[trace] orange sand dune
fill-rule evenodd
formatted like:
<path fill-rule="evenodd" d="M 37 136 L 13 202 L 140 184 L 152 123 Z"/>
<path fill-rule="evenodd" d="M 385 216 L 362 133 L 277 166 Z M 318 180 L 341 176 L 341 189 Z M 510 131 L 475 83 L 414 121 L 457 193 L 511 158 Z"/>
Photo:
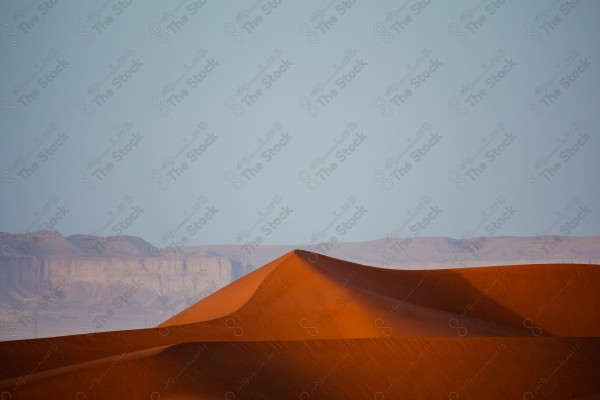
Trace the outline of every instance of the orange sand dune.
<path fill-rule="evenodd" d="M 600 388 L 600 267 L 591 265 L 557 264 L 417 271 L 389 270 L 369 267 L 303 251 L 294 251 L 243 277 L 154 328 L 9 342 L 0 342 L 0 399 L 38 398 L 127 399 L 341 399 L 431 399 L 532 399 L 599 398 Z"/>

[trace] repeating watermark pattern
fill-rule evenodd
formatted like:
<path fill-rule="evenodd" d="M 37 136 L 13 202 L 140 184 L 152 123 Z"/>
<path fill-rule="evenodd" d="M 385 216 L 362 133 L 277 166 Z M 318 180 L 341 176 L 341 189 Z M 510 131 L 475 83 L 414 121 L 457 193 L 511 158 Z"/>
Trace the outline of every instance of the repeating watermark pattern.
<path fill-rule="evenodd" d="M 561 360 L 557 364 L 557 365 L 549 374 L 538 379 L 535 386 L 532 390 L 523 393 L 523 400 L 532 400 L 541 397 L 548 398 L 557 387 L 554 384 L 552 389 L 545 388 L 550 384 L 552 377 L 565 365 L 572 364 L 576 361 L 569 361 L 581 350 L 581 345 L 575 342 L 569 349 Z"/>
<path fill-rule="evenodd" d="M 8 259 L 11 263 L 15 264 L 19 262 L 21 258 L 21 254 L 13 250 L 12 246 L 8 244 L 3 244 L 0 248 L 0 254 L 1 256 L 8 257 Z"/>
<path fill-rule="evenodd" d="M 472 254 L 473 254 L 482 249 L 483 246 L 488 242 L 489 238 L 485 236 L 471 237 L 467 236 L 463 235 L 458 243 L 453 243 L 448 246 L 448 253 L 451 254 L 458 263 L 463 266 L 466 266 L 468 262 L 472 259 Z"/>
<path fill-rule="evenodd" d="M 417 355 L 402 371 L 398 376 L 390 377 L 387 380 L 387 386 L 373 393 L 373 398 L 376 400 L 384 400 L 386 393 L 391 396 L 407 391 L 407 388 L 403 386 L 397 387 L 401 382 L 407 382 L 409 378 L 411 383 L 416 381 L 412 378 L 406 375 L 411 373 L 411 370 L 416 367 L 418 368 L 419 364 L 423 364 L 422 360 L 431 349 L 432 346 L 428 342 L 424 346 L 420 347 Z M 424 367 L 432 367 L 431 362 L 424 365 Z M 431 360 L 437 361 L 438 358 L 435 357 Z"/>
<path fill-rule="evenodd" d="M 442 138 L 438 131 L 432 131 L 432 124 L 428 122 L 424 122 L 412 137 L 407 138 L 408 145 L 398 154 L 387 159 L 383 170 L 376 170 L 373 174 L 373 179 L 380 184 L 384 190 L 391 190 L 395 182 L 399 182 L 406 178 L 428 155 L 437 145 Z"/>
<path fill-rule="evenodd" d="M 18 336 L 22 330 L 34 328 L 34 337 L 39 337 L 38 324 L 38 319 L 54 303 L 59 299 L 64 298 L 64 290 L 66 285 L 69 281 L 64 272 L 54 276 L 52 280 L 44 279 L 35 289 L 33 297 L 26 299 L 22 302 L 14 306 L 12 314 L 13 319 L 9 322 L 9 326 L 13 329 L 11 333 L 14 336 Z"/>
<path fill-rule="evenodd" d="M 275 355 L 279 354 L 281 350 L 281 345 L 275 342 L 274 348 L 264 359 L 260 361 L 259 365 L 253 369 L 253 371 L 243 378 L 239 380 L 237 390 L 244 390 L 246 386 L 250 385 L 253 379 L 259 374 L 260 374 L 264 367 L 268 365 L 271 361 Z"/>
<path fill-rule="evenodd" d="M 481 219 L 471 228 L 464 231 L 461 235 L 460 241 L 452 243 L 448 246 L 448 253 L 452 255 L 457 262 L 464 266 L 471 260 L 472 256 L 483 248 L 490 239 L 493 236 L 505 226 L 517 213 L 517 209 L 511 205 L 509 206 L 505 205 L 507 199 L 503 196 L 498 196 L 492 204 L 485 210 L 481 212 Z"/>
<path fill-rule="evenodd" d="M 467 394 L 476 380 L 478 378 L 493 364 L 500 355 L 504 353 L 507 348 L 506 344 L 500 343 L 493 352 L 487 357 L 486 361 L 482 363 L 474 374 L 465 378 L 461 385 L 461 387 L 456 390 L 458 391 L 453 391 L 448 394 L 448 400 L 458 400 L 461 396 Z"/>
<path fill-rule="evenodd" d="M 241 43 L 245 39 L 246 35 L 250 35 L 259 29 L 263 24 L 282 4 L 282 0 L 256 0 L 250 7 L 240 10 L 236 15 L 235 23 L 227 23 L 224 27 L 224 32 L 236 43 Z"/>
<path fill-rule="evenodd" d="M 143 208 L 138 204 L 133 204 L 133 197 L 130 195 L 125 195 L 116 207 L 107 212 L 108 218 L 106 222 L 98 229 L 93 232 L 94 236 L 99 236 L 106 232 L 110 227 L 110 234 L 119 235 L 123 234 L 144 212 Z"/>
<path fill-rule="evenodd" d="M 166 266 L 170 264 L 175 258 L 179 259 L 179 253 L 183 250 L 175 246 L 173 247 L 159 247 L 153 244 L 149 244 L 149 250 L 150 254 L 158 260 L 161 266 Z M 163 232 L 161 235 L 161 240 L 165 233 Z M 155 325 L 159 324 L 160 322 L 159 320 Z"/>
<path fill-rule="evenodd" d="M 573 195 L 566 204 L 554 213 L 552 222 L 544 229 L 538 232 L 534 238 L 523 245 L 522 250 L 529 260 L 534 261 L 541 261 L 545 259 L 552 259 L 553 254 L 556 249 L 563 241 L 567 237 L 573 233 L 576 229 L 592 212 L 591 206 L 583 205 L 580 195 Z M 569 219 L 565 220 L 569 215 Z M 558 233 L 556 231 L 558 226 Z"/>
<path fill-rule="evenodd" d="M 566 1 L 552 1 L 549 7 L 538 10 L 535 14 L 535 16 L 531 22 L 528 22 L 523 25 L 523 33 L 526 34 L 533 43 L 538 43 L 542 41 L 544 36 L 547 36 L 556 30 L 571 13 L 578 7 L 581 2 L 580 0 L 568 0 Z"/>
<path fill-rule="evenodd" d="M 432 2 L 431 0 L 406 0 L 399 8 L 388 11 L 383 22 L 376 23 L 373 27 L 373 31 L 375 35 L 379 36 L 383 43 L 391 43 L 396 35 L 404 34 L 409 28 L 426 10 Z"/>
<path fill-rule="evenodd" d="M 579 225 L 585 221 L 592 212 L 592 208 L 588 205 L 584 203 L 579 195 L 573 195 L 565 205 L 555 212 L 552 222 L 544 229 L 538 233 L 538 236 L 544 236 L 556 233 L 562 236 L 569 236 L 577 229 Z M 555 231 L 558 227 L 558 232 Z"/>
<path fill-rule="evenodd" d="M 115 236 L 106 236 L 93 241 L 93 242 L 85 244 L 76 248 L 76 254 L 82 255 L 84 257 L 84 261 L 87 262 L 93 260 L 94 256 L 91 254 L 97 254 L 101 255 L 109 251 L 111 246 L 120 240 Z M 124 203 L 129 203 L 133 200 L 129 197 L 125 196 L 123 199 L 123 203 L 119 206 L 122 207 L 127 205 Z M 109 211 L 108 216 L 113 217 Z M 113 212 L 114 215 L 118 210 Z M 106 226 L 110 224 L 105 224 Z"/>
<path fill-rule="evenodd" d="M 322 80 L 313 85 L 308 96 L 302 96 L 299 100 L 299 106 L 306 111 L 309 116 L 314 117 L 319 116 L 319 109 L 324 109 L 334 102 L 336 98 L 352 84 L 369 64 L 364 58 L 356 58 L 358 52 L 351 47 L 345 54 L 340 61 L 332 65 L 333 70 Z"/>
<path fill-rule="evenodd" d="M 327 393 L 326 388 L 322 386 L 325 385 L 330 377 L 335 374 L 339 374 L 339 372 L 344 365 L 350 360 L 352 355 L 357 352 L 360 347 L 354 342 L 350 342 L 348 349 L 339 356 L 336 357 L 335 362 L 332 362 L 333 366 L 327 370 L 324 374 L 322 373 L 314 380 L 312 386 L 300 392 L 298 396 L 299 400 L 307 400 L 313 398 L 321 398 L 322 396 L 318 395 L 319 391 L 323 394 Z"/>
<path fill-rule="evenodd" d="M 214 73 L 215 69 L 219 66 L 219 62 L 212 58 L 208 58 L 208 52 L 201 48 L 194 55 L 191 61 L 182 65 L 182 71 L 171 81 L 163 85 L 160 92 L 160 96 L 155 96 L 150 99 L 150 106 L 158 112 L 161 116 L 165 117 L 169 115 L 171 111 L 171 107 L 176 108 L 185 102 L 193 92 L 197 90 L 208 77 Z"/>
<path fill-rule="evenodd" d="M 508 128 L 506 122 L 498 122 L 490 133 L 481 139 L 481 143 L 477 149 L 473 154 L 462 159 L 458 169 L 449 171 L 448 176 L 450 183 L 460 190 L 465 190 L 469 188 L 469 184 L 473 183 L 500 159 L 504 157 L 505 152 L 510 148 L 514 147 L 514 142 L 518 139 L 513 131 Z"/>
<path fill-rule="evenodd" d="M 523 98 L 523 105 L 530 114 L 535 117 L 539 117 L 546 111 L 559 101 L 563 94 L 573 87 L 576 82 L 585 74 L 590 74 L 586 71 L 591 68 L 591 63 L 588 57 L 584 56 L 579 49 L 573 49 L 562 62 L 556 65 L 556 71 L 547 79 L 541 82 L 536 85 L 531 96 Z"/>
<path fill-rule="evenodd" d="M 472 81 L 464 83 L 461 87 L 458 96 L 449 98 L 448 103 L 449 107 L 454 110 L 459 117 L 464 117 L 468 114 L 470 109 L 474 109 L 486 99 L 490 94 L 494 92 L 501 82 L 510 74 L 518 64 L 513 58 L 507 57 L 507 51 L 504 49 L 498 49 L 494 55 L 488 62 L 481 65 L 481 71 Z"/>
<path fill-rule="evenodd" d="M 81 260 L 82 259 L 84 264 L 89 264 L 93 262 L 94 261 L 94 257 L 92 253 L 88 251 L 88 249 L 84 247 L 78 245 L 76 246 L 75 247 L 75 253 L 77 258 L 78 256 Z"/>
<path fill-rule="evenodd" d="M 354 299 L 351 291 L 347 289 L 350 284 L 357 279 L 357 274 L 355 270 L 351 270 L 344 277 L 340 285 L 319 300 L 319 303 L 311 307 L 304 317 L 300 318 L 298 322 L 299 326 L 307 337 L 314 337 L 318 336 L 319 332 L 333 321 L 336 315 L 338 315 L 346 306 L 350 302 Z"/>
<path fill-rule="evenodd" d="M 220 288 L 219 287 L 213 278 L 207 281 L 205 288 L 199 291 L 195 291 L 186 297 L 185 304 L 188 307 L 210 295 Z M 199 276 L 204 276 L 203 273 L 205 271 L 201 271 Z"/>
<path fill-rule="evenodd" d="M 26 80 L 14 84 L 10 93 L 7 97 L 2 97 L 0 104 L 11 116 L 19 116 L 22 110 L 27 108 L 38 100 L 44 91 L 52 86 L 56 85 L 56 81 L 63 75 L 70 63 L 65 57 L 61 57 L 58 50 L 51 48 L 42 59 L 33 65 L 34 72 L 30 74 Z"/>
<path fill-rule="evenodd" d="M 358 204 L 355 196 L 349 195 L 341 206 L 337 209 L 331 212 L 332 216 L 325 226 L 311 234 L 310 244 L 315 246 L 315 248 L 318 252 L 325 253 L 329 252 L 336 244 L 342 240 L 345 235 L 349 232 L 367 215 L 369 210 L 362 204 Z M 335 234 L 328 234 L 333 227 Z"/>
<path fill-rule="evenodd" d="M 183 138 L 183 145 L 173 154 L 164 158 L 160 168 L 151 171 L 149 176 L 151 181 L 156 183 L 160 190 L 166 190 L 170 188 L 173 183 L 181 179 L 199 160 L 203 158 L 208 150 L 212 147 L 219 137 L 216 133 L 209 131 L 206 123 L 201 121 L 196 125 L 196 129 L 189 135 Z"/>
<path fill-rule="evenodd" d="M 299 172 L 299 180 L 306 185 L 309 190 L 317 190 L 320 186 L 320 184 L 325 182 L 333 176 L 355 153 L 364 143 L 369 138 L 366 134 L 357 130 L 357 124 L 353 122 L 348 122 L 341 133 L 332 139 L 333 143 L 326 151 L 312 159 L 310 167 Z"/>
<path fill-rule="evenodd" d="M 480 0 L 475 6 L 466 9 L 461 12 L 458 22 L 453 22 L 449 24 L 448 29 L 449 34 L 455 37 L 458 43 L 466 43 L 468 39 L 478 33 L 483 28 L 489 24 L 490 20 L 492 20 L 506 3 L 506 0 Z"/>
<path fill-rule="evenodd" d="M 50 196 L 49 200 L 45 204 L 41 211 L 34 213 L 35 219 L 27 228 L 26 232 L 37 231 L 49 231 L 56 230 L 57 225 L 70 213 L 70 209 L 65 206 L 64 203 L 60 203 L 58 198 L 55 196 Z"/>
<path fill-rule="evenodd" d="M 248 154 L 239 158 L 234 169 L 229 169 L 224 172 L 224 179 L 232 184 L 232 187 L 236 190 L 240 190 L 244 189 L 245 185 L 255 179 L 263 170 L 269 166 L 272 161 L 276 159 L 289 144 L 293 140 L 293 136 L 288 132 L 282 132 L 283 125 L 279 122 L 275 122 L 264 136 L 258 137 L 258 145 Z"/>
<path fill-rule="evenodd" d="M 50 195 L 41 208 L 32 212 L 33 217 L 32 221 L 25 226 L 24 233 L 40 230 L 50 230 L 56 226 L 70 211 L 56 195 Z M 8 257 L 12 263 L 16 263 L 25 255 L 31 254 L 37 245 L 42 239 L 36 235 L 28 236 L 18 243 L 20 244 L 14 248 L 8 244 L 2 244 L 0 254 Z"/>
<path fill-rule="evenodd" d="M 284 203 L 281 196 L 276 195 L 271 200 L 266 207 L 258 212 L 258 218 L 252 225 L 238 233 L 236 237 L 236 244 L 241 246 L 242 251 L 247 255 L 251 254 L 271 235 L 293 214 L 294 209 Z M 258 229 L 259 233 L 254 232 Z"/>
<path fill-rule="evenodd" d="M 112 27 L 116 21 L 121 20 L 126 13 L 130 10 L 133 0 L 108 0 L 99 7 L 92 10 L 87 14 L 85 21 L 77 24 L 75 28 L 76 33 L 81 36 L 86 43 L 91 43 L 95 41 L 97 35 L 101 35 Z"/>
<path fill-rule="evenodd" d="M 381 265 L 390 265 L 394 260 L 394 258 L 390 251 L 387 249 L 385 244 L 378 243 L 372 246 L 372 252 L 380 255 L 380 261 Z M 389 241 L 391 239 L 389 238 L 385 238 Z"/>
<path fill-rule="evenodd" d="M 102 380 L 106 378 L 110 374 L 114 367 L 120 363 L 133 349 L 133 345 L 129 342 L 117 356 L 117 354 L 112 357 L 113 358 L 108 367 L 101 369 L 101 372 L 94 376 L 89 382 L 89 384 L 86 388 L 75 393 L 75 400 L 80 400 L 87 399 L 89 394 L 89 398 L 96 397 L 96 398 L 110 396 L 109 392 L 101 386 Z"/>
<path fill-rule="evenodd" d="M 522 177 L 524 181 L 532 190 L 537 191 L 543 189 L 545 183 L 549 182 L 556 177 L 565 166 L 577 157 L 590 141 L 592 137 L 582 123 L 574 121 L 565 132 L 555 139 L 556 143 L 551 150 L 536 160 L 533 168 L 523 171 Z"/>
<path fill-rule="evenodd" d="M 251 323 L 260 321 L 265 313 L 274 305 L 278 303 L 282 296 L 284 296 L 293 285 L 291 281 L 289 280 L 277 269 L 271 274 L 269 274 L 267 279 L 263 283 L 252 298 L 233 314 L 238 320 Z M 236 325 L 235 320 L 232 318 L 225 321 L 225 326 L 236 336 L 242 336 L 244 332 L 241 326 Z M 276 282 L 277 286 L 273 286 Z"/>
<path fill-rule="evenodd" d="M 219 212 L 219 210 L 216 206 L 208 204 L 208 198 L 204 196 L 198 196 L 190 209 L 182 211 L 183 217 L 180 222 L 176 224 L 173 228 L 166 231 L 162 234 L 161 244 L 171 249 L 178 249 L 183 246 L 190 245 L 190 240 L 208 225 L 209 222 L 212 221 Z M 179 233 L 183 230 L 186 233 Z"/>
<path fill-rule="evenodd" d="M 199 284 L 198 277 L 206 278 L 208 272 L 202 268 L 199 274 L 194 274 L 191 279 L 192 283 L 188 288 L 185 282 L 183 285 L 184 292 L 180 295 L 175 298 L 170 300 L 165 306 L 165 310 L 170 313 L 174 313 L 178 311 L 184 307 L 193 304 L 195 297 L 193 293 L 197 293 Z M 212 281 L 212 285 L 216 285 L 213 279 Z"/>
<path fill-rule="evenodd" d="M 439 354 L 433 350 L 431 344 L 426 341 L 425 345 L 419 347 L 419 351 L 417 355 L 398 376 L 391 377 L 387 377 L 387 386 L 373 393 L 374 400 L 382 400 L 386 399 L 386 395 L 391 396 L 401 395 L 403 397 L 409 397 L 410 385 L 399 385 L 403 382 L 410 382 L 413 384 L 419 384 L 424 381 L 424 377 L 428 372 L 432 371 L 441 358 Z"/>
<path fill-rule="evenodd" d="M 6 36 L 9 42 L 14 44 L 19 43 L 21 39 L 21 35 L 26 35 L 33 31 L 47 15 L 55 9 L 59 2 L 58 0 L 47 0 L 43 1 L 35 1 L 31 2 L 23 8 L 21 8 L 13 14 L 9 22 L 2 24 L 0 28 L 1 33 Z"/>
<path fill-rule="evenodd" d="M 271 376 L 274 366 L 270 366 L 276 359 L 280 362 L 285 362 L 288 358 L 281 344 L 277 343 L 268 345 L 273 349 L 267 354 L 249 370 L 244 377 L 239 380 L 237 387 L 233 388 L 224 393 L 223 399 L 228 400 L 232 400 L 237 398 L 254 397 L 263 395 L 265 387 L 263 383 L 275 378 Z"/>
<path fill-rule="evenodd" d="M 0 319 L 0 329 L 4 332 L 4 337 L 18 338 L 20 336 L 21 332 L 19 328 L 12 319 Z"/>
<path fill-rule="evenodd" d="M 246 260 L 246 256 L 242 253 L 239 250 L 235 245 L 230 243 L 231 244 L 226 244 L 223 248 L 224 253 L 235 263 L 239 264 L 243 264 Z"/>
<path fill-rule="evenodd" d="M 415 238 L 420 236 L 430 228 L 443 212 L 442 208 L 434 203 L 430 195 L 423 195 L 415 206 L 406 212 L 406 218 L 400 226 L 396 229 L 389 231 L 386 236 L 387 241 L 380 246 L 374 247 L 373 251 L 382 255 L 382 260 L 387 264 L 391 263 L 394 259 L 394 253 L 401 256 L 411 244 Z"/>
<path fill-rule="evenodd" d="M 17 190 L 21 187 L 23 183 L 31 179 L 54 157 L 70 138 L 65 131 L 61 130 L 58 122 L 51 122 L 45 130 L 39 135 L 34 138 L 34 145 L 25 153 L 14 159 L 9 169 L 4 170 L 0 172 L 1 177 L 11 190 Z"/>
<path fill-rule="evenodd" d="M 150 256 L 150 265 L 163 269 L 188 257 L 185 246 L 201 245 L 206 236 L 223 245 L 199 253 L 231 260 L 231 271 L 218 276 L 196 264 L 178 295 L 158 295 L 164 316 L 215 291 L 229 275 L 233 280 L 258 266 L 262 245 L 297 242 L 301 217 L 320 196 L 337 196 L 306 233 L 304 249 L 335 255 L 350 239 L 367 240 L 378 223 L 388 238 L 369 243 L 372 258 L 384 264 L 405 264 L 425 236 L 457 236 L 462 239 L 441 239 L 440 257 L 471 266 L 491 253 L 495 236 L 530 234 L 524 217 L 539 219 L 533 227 L 537 236 L 520 243 L 512 256 L 534 262 L 559 262 L 570 255 L 585 263 L 587 256 L 568 251 L 574 236 L 593 234 L 597 220 L 594 195 L 600 176 L 592 151 L 598 148 L 593 118 L 588 118 L 600 81 L 594 78 L 597 49 L 582 39 L 598 36 L 600 29 L 594 25 L 591 1 L 553 0 L 534 6 L 499 0 L 475 0 L 458 8 L 429 0 L 404 0 L 387 4 L 334 0 L 309 5 L 278 0 L 251 0 L 235 5 L 203 0 L 177 0 L 154 9 L 135 0 L 107 0 L 68 8 L 59 0 L 31 0 L 18 4 L 5 4 L 0 21 L 0 40 L 7 51 L 0 104 L 4 164 L 0 165 L 4 230 L 15 227 L 24 233 L 0 243 L 0 258 L 5 267 L 25 275 L 3 294 L 5 309 L 0 328 L 10 339 L 22 337 L 39 325 L 49 330 L 68 331 L 51 320 L 53 312 L 72 300 L 82 286 L 55 272 L 56 264 L 39 261 L 53 250 L 45 241 L 64 242 L 76 269 L 127 252 Z M 152 300 L 156 291 L 133 273 L 106 287 L 103 283 L 85 300 L 76 329 L 89 333 L 120 327 L 142 297 Z M 521 332 L 542 337 L 560 322 L 558 310 L 573 306 L 594 290 L 580 267 L 559 288 L 551 289 L 530 314 L 520 316 Z M 299 315 L 291 329 L 308 339 L 319 339 L 357 299 L 351 289 L 360 284 L 360 271 L 348 271 L 344 281 Z M 250 323 L 269 317 L 293 283 L 273 273 L 239 311 L 222 319 L 220 328 L 234 341 L 250 334 Z M 382 373 L 369 394 L 377 400 L 410 395 L 405 387 L 434 360 L 435 343 L 417 340 L 415 348 L 389 377 Z M 227 398 L 252 397 L 265 381 L 277 378 L 279 346 L 253 359 L 221 394 Z M 508 341 L 486 360 L 486 353 L 443 393 L 450 398 L 469 397 L 513 354 Z M 368 328 L 384 337 L 396 337 L 404 303 L 415 300 L 435 280 L 426 272 L 404 294 L 368 319 Z M 445 329 L 459 337 L 472 336 L 472 320 L 484 321 L 490 294 L 509 287 L 506 277 L 496 277 L 474 302 L 444 320 Z M 344 368 L 352 378 L 351 357 L 340 350 L 295 395 L 300 398 L 329 397 Z M 204 362 L 207 345 L 192 344 L 186 361 L 150 390 L 152 399 L 181 395 L 193 369 Z M 75 390 L 77 399 L 110 392 L 109 381 L 126 365 L 130 348 L 87 377 L 95 379 Z M 556 384 L 564 373 L 551 367 L 522 389 L 524 398 L 555 397 L 565 386 Z M 18 378 L 19 395 L 27 398 L 29 386 L 43 367 Z M 561 193 L 544 198 L 551 203 L 517 202 L 517 196 L 532 189 L 534 195 Z M 137 235 L 161 246 L 148 249 L 141 241 L 111 235 Z M 70 194 L 87 196 L 88 207 L 79 207 Z M 39 363 L 47 367 L 57 355 L 53 348 Z M 90 234 L 60 238 L 59 234 L 35 230 Z M 301 258 L 313 263 L 321 256 L 306 252 Z M 299 165 L 295 151 L 310 149 Z M 484 129 L 469 135 L 464 128 L 478 128 L 485 119 Z M 409 130 L 381 133 L 401 124 Z M 408 53 L 395 45 L 416 44 Z M 251 132 L 251 136 L 236 140 L 234 133 Z M 384 192 L 360 195 L 366 187 Z M 429 18 L 442 22 L 435 27 L 425 24 Z M 427 109 L 442 100 L 443 110 Z M 378 209 L 389 204 L 401 205 L 394 210 Z M 76 132 L 102 132 L 85 138 Z M 563 370 L 575 363 L 565 356 Z M 259 189 L 276 185 L 278 189 L 267 193 Z M 353 190 L 335 192 L 351 184 Z M 122 247 L 128 239 L 135 248 Z M 168 328 L 155 329 L 160 337 Z M 32 257 L 39 259 L 28 269 Z"/>
<path fill-rule="evenodd" d="M 133 277 L 134 273 L 128 270 L 118 281 L 117 283 L 109 286 L 109 294 L 99 302 L 96 302 L 89 306 L 85 315 L 76 319 L 75 324 L 77 328 L 87 335 L 92 335 L 97 332 L 111 320 L 113 319 L 122 308 L 136 302 L 135 295 L 144 285 L 137 279 Z"/>
<path fill-rule="evenodd" d="M 309 22 L 304 22 L 299 25 L 299 33 L 304 36 L 309 43 L 317 43 L 321 37 L 326 34 L 344 18 L 353 8 L 356 4 L 357 0 L 331 0 L 322 8 L 313 10 L 310 16 Z"/>
<path fill-rule="evenodd" d="M 159 22 L 152 23 L 149 28 L 151 34 L 155 36 L 159 43 L 168 43 L 172 35 L 176 35 L 180 32 L 192 21 L 198 18 L 207 4 L 208 0 L 195 0 L 191 1 L 187 0 L 181 0 L 172 7 L 164 11 L 163 11 Z"/>
<path fill-rule="evenodd" d="M 542 397 L 550 398 L 555 395 L 555 392 L 565 393 L 563 388 L 571 382 L 575 381 L 587 371 L 593 370 L 593 358 L 586 353 L 579 353 L 577 357 L 567 364 L 564 372 L 555 379 L 550 381 L 547 378 L 544 383 L 548 385 L 541 393 Z M 533 392 L 524 392 L 523 397 L 524 400 L 531 400 L 535 399 Z M 564 364 L 572 358 L 574 358 L 567 353 L 565 357 L 561 360 Z M 570 350 L 574 354 L 580 347 L 573 345 Z M 539 380 L 537 384 L 541 383 Z"/>
<path fill-rule="evenodd" d="M 109 64 L 109 71 L 98 79 L 97 81 L 89 85 L 84 96 L 78 97 L 75 100 L 76 107 L 81 110 L 86 116 L 91 117 L 95 115 L 96 109 L 100 109 L 104 107 L 130 82 L 140 69 L 144 67 L 144 63 L 139 57 L 133 58 L 134 52 L 128 48 L 123 50 L 120 57 L 113 63 Z"/>
<path fill-rule="evenodd" d="M 90 190 L 94 189 L 97 183 L 109 177 L 121 162 L 127 158 L 137 147 L 144 138 L 142 134 L 134 131 L 132 122 L 125 122 L 119 130 L 109 138 L 107 147 L 102 152 L 95 156 L 88 159 L 85 167 L 75 172 L 75 180 L 83 185 L 85 190 Z"/>
<path fill-rule="evenodd" d="M 432 76 L 437 75 L 439 68 L 444 64 L 437 58 L 432 58 L 431 50 L 427 49 L 423 49 L 419 54 L 413 63 L 406 65 L 407 70 L 400 80 L 391 84 L 386 87 L 384 95 L 375 98 L 372 105 L 381 112 L 384 117 L 391 117 L 395 109 L 404 107 Z"/>
<path fill-rule="evenodd" d="M 464 337 L 468 335 L 469 330 L 466 326 L 472 327 L 477 326 L 486 328 L 487 323 L 486 321 L 487 317 L 484 309 L 479 309 L 476 313 L 475 311 L 479 302 L 489 297 L 490 292 L 495 291 L 495 297 L 507 293 L 513 285 L 512 281 L 506 275 L 506 271 L 500 270 L 494 274 L 488 285 L 483 289 L 478 297 L 473 301 L 462 306 L 460 315 L 448 319 L 448 327 L 452 329 L 457 336 Z M 448 289 L 446 282 L 442 280 L 435 281 L 435 287 L 441 289 Z M 495 289 L 497 287 L 500 289 Z"/>
<path fill-rule="evenodd" d="M 557 246 L 562 242 L 563 238 L 559 236 L 551 235 L 537 235 L 522 246 L 523 255 L 527 256 L 529 261 L 541 261 L 545 258 L 548 259 L 552 259 L 552 255 Z"/>
<path fill-rule="evenodd" d="M 409 232 L 407 238 L 412 238 L 420 236 L 433 222 L 436 219 L 440 216 L 443 211 L 440 207 L 432 204 L 432 198 L 428 195 L 423 195 L 416 207 L 406 213 L 408 217 L 398 229 L 391 231 L 387 234 L 387 238 L 392 239 L 400 238 L 405 229 L 410 225 Z M 418 216 L 425 212 L 424 216 L 420 217 L 417 221 L 413 223 Z M 393 245 L 390 249 L 395 250 L 397 246 Z"/>
<path fill-rule="evenodd" d="M 393 336 L 393 329 L 389 323 L 389 319 L 395 312 L 402 313 L 402 307 L 409 297 L 413 295 L 426 280 L 430 277 L 431 273 L 430 271 L 424 271 L 416 283 L 415 286 L 410 289 L 407 295 L 402 298 L 399 302 L 393 304 L 387 308 L 387 312 L 377 317 L 373 322 L 374 326 L 379 329 L 384 336 L 389 337 Z"/>
<path fill-rule="evenodd" d="M 567 290 L 574 282 L 579 280 L 581 272 L 576 269 L 570 273 L 564 285 L 557 290 L 549 300 L 539 305 L 532 317 L 527 316 L 523 319 L 522 324 L 529 332 L 533 336 L 539 336 L 543 335 L 544 331 L 540 326 L 547 326 L 553 322 L 559 316 L 555 313 L 547 312 L 552 310 L 553 304 L 562 303 L 565 305 L 569 305 L 575 296 L 581 295 L 578 290 L 584 291 L 588 288 L 586 284 L 582 289 L 579 285 L 568 293 Z"/>
<path fill-rule="evenodd" d="M 232 114 L 239 117 L 243 116 L 246 108 L 251 108 L 257 104 L 263 96 L 277 84 L 283 77 L 288 75 L 290 70 L 293 66 L 293 62 L 288 58 L 282 58 L 284 52 L 279 49 L 274 49 L 264 62 L 258 65 L 259 71 L 247 81 L 238 85 L 234 96 L 226 97 L 224 101 L 225 108 L 231 110 Z"/>
<path fill-rule="evenodd" d="M 462 240 L 477 237 L 482 228 L 486 236 L 490 237 L 495 235 L 517 214 L 517 210 L 515 206 L 508 204 L 505 196 L 499 195 L 489 207 L 481 212 L 481 219 L 471 228 L 464 231 L 461 236 Z M 474 243 L 469 246 L 474 250 L 479 250 L 483 244 L 483 243 L 476 244 Z M 482 238 L 481 238 L 481 240 L 487 240 Z"/>
<path fill-rule="evenodd" d="M 15 393 L 23 387 L 21 394 L 26 396 L 31 397 L 30 389 L 27 387 L 27 383 L 32 376 L 59 348 L 58 344 L 51 342 L 48 348 L 35 363 L 35 365 L 29 372 L 29 373 L 15 380 L 15 385 L 9 390 L 3 391 L 0 397 L 2 400 L 7 399 L 13 399 L 12 393 Z"/>

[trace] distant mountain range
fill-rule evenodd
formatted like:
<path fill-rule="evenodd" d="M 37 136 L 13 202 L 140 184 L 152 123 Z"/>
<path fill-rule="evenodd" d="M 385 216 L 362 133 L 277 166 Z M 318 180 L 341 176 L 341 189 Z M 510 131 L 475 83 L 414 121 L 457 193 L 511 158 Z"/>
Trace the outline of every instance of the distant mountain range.
<path fill-rule="evenodd" d="M 41 231 L 23 234 L 0 233 L 0 340 L 10 340 L 36 337 L 139 328 L 154 326 L 222 287 L 295 248 L 301 248 L 352 262 L 395 269 L 429 269 L 536 263 L 577 263 L 600 264 L 600 237 L 479 237 L 461 240 L 449 238 L 415 238 L 385 239 L 356 243 L 318 243 L 300 246 L 261 246 L 250 244 L 237 244 L 159 248 L 137 237 L 129 236 L 100 237 L 80 234 L 65 237 L 56 232 Z"/>

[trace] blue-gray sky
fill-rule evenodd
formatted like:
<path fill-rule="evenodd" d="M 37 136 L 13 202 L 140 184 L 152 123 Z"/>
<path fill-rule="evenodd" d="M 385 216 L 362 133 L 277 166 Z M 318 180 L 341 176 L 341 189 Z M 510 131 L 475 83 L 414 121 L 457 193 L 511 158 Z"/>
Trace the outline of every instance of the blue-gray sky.
<path fill-rule="evenodd" d="M 246 243 L 305 244 L 315 241 L 361 241 L 384 237 L 447 236 L 456 237 L 551 234 L 584 236 L 600 234 L 600 135 L 600 46 L 600 3 L 541 1 L 295 1 L 117 1 L 79 2 L 57 1 L 4 1 L 0 6 L 1 97 L 0 120 L 0 230 L 11 232 L 51 229 L 66 235 L 76 233 L 137 235 L 157 245 Z"/>

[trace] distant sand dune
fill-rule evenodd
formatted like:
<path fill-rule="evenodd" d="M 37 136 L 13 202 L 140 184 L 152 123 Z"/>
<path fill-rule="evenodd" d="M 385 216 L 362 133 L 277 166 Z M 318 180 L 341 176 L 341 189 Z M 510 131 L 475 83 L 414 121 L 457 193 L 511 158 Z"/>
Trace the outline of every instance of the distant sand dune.
<path fill-rule="evenodd" d="M 0 342 L 0 399 L 254 399 L 521 399 L 600 398 L 600 266 L 577 264 L 548 264 L 431 270 L 391 270 L 364 266 L 296 249 L 212 294 L 155 328 L 7 342 Z"/>

